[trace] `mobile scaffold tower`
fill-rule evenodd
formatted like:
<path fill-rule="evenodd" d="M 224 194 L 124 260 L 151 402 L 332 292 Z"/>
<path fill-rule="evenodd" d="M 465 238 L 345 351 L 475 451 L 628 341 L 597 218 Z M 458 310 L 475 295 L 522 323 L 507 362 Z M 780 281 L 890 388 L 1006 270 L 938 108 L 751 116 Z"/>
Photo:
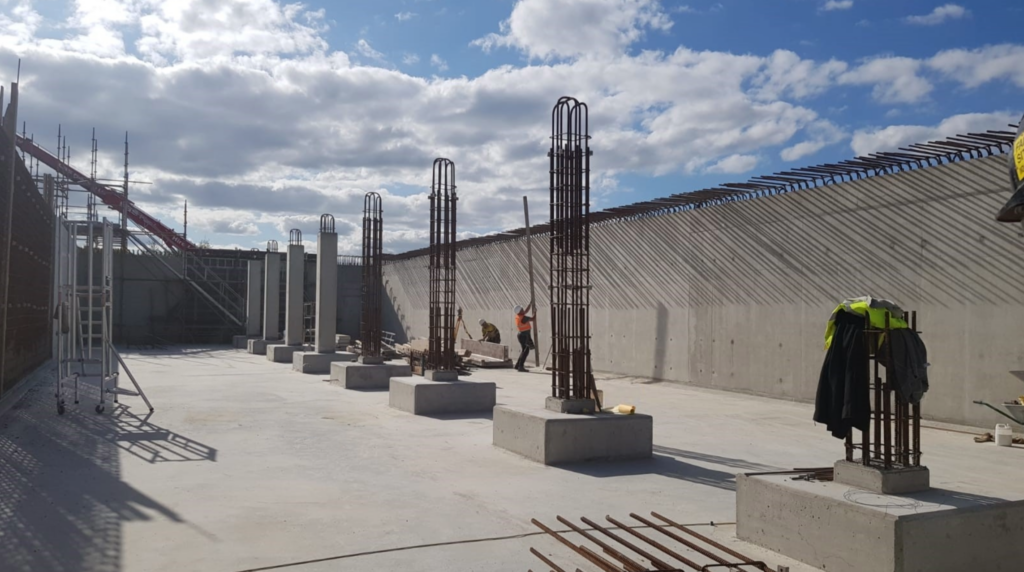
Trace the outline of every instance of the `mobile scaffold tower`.
<path fill-rule="evenodd" d="M 152 413 L 153 408 L 139 384 L 113 345 L 113 252 L 116 247 L 113 236 L 113 226 L 106 220 L 67 221 L 62 215 L 56 222 L 56 245 L 59 270 L 54 274 L 57 281 L 57 304 L 54 318 L 57 341 L 58 368 L 56 396 L 58 414 L 64 414 L 69 391 L 73 396 L 74 403 L 79 404 L 81 388 L 87 388 L 97 399 L 95 411 L 101 414 L 105 411 L 108 394 L 117 405 L 119 396 L 140 396 Z M 127 375 L 134 387 L 134 391 L 120 387 L 119 380 L 122 373 Z M 84 257 L 85 267 L 80 268 L 80 257 Z M 99 257 L 100 269 L 97 273 L 95 262 Z"/>

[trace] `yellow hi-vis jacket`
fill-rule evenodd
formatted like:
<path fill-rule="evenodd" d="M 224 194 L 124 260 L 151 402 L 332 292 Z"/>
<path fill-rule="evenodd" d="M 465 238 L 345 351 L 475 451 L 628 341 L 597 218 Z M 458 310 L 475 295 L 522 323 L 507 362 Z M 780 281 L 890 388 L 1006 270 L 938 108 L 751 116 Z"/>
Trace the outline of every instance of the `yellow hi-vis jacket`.
<path fill-rule="evenodd" d="M 832 313 L 827 323 L 825 335 L 825 350 L 830 347 L 835 331 L 835 318 L 839 311 L 844 311 L 861 316 L 868 316 L 872 328 L 884 329 L 886 324 L 886 315 L 889 314 L 889 329 L 905 329 L 909 327 L 906 321 L 903 317 L 904 313 L 902 309 L 891 301 L 866 296 L 844 300 Z M 878 342 L 881 343 L 881 335 Z"/>

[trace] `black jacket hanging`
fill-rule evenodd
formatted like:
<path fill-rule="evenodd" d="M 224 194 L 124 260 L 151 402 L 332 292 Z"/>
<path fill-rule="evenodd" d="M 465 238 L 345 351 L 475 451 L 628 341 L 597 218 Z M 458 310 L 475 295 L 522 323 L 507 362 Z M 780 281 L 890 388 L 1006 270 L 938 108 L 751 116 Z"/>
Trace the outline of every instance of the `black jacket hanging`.
<path fill-rule="evenodd" d="M 864 331 L 867 318 L 840 311 L 834 320 L 836 329 L 822 367 L 817 390 L 813 420 L 824 424 L 834 437 L 844 439 L 853 427 L 865 432 L 870 425 L 869 364 Z"/>

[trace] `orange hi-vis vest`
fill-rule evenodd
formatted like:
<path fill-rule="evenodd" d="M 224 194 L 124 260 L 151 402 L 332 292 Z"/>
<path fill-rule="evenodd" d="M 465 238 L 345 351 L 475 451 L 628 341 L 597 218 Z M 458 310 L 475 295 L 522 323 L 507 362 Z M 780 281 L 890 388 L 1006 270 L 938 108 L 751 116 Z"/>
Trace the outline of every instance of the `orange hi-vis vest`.
<path fill-rule="evenodd" d="M 516 326 L 520 332 L 524 331 L 528 331 L 532 328 L 531 323 L 522 319 L 527 317 L 525 313 L 521 314 L 516 314 L 515 318 Z"/>

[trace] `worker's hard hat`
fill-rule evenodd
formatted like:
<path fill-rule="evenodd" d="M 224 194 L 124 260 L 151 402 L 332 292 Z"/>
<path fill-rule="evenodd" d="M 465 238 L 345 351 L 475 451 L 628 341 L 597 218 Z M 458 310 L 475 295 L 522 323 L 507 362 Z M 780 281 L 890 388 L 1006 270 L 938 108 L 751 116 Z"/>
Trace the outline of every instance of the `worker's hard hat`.
<path fill-rule="evenodd" d="M 485 320 L 481 318 L 479 321 L 479 325 L 482 326 L 483 326 L 487 323 L 486 322 Z"/>
<path fill-rule="evenodd" d="M 523 307 L 519 305 L 516 305 L 514 308 L 514 313 L 519 314 L 523 312 Z"/>

